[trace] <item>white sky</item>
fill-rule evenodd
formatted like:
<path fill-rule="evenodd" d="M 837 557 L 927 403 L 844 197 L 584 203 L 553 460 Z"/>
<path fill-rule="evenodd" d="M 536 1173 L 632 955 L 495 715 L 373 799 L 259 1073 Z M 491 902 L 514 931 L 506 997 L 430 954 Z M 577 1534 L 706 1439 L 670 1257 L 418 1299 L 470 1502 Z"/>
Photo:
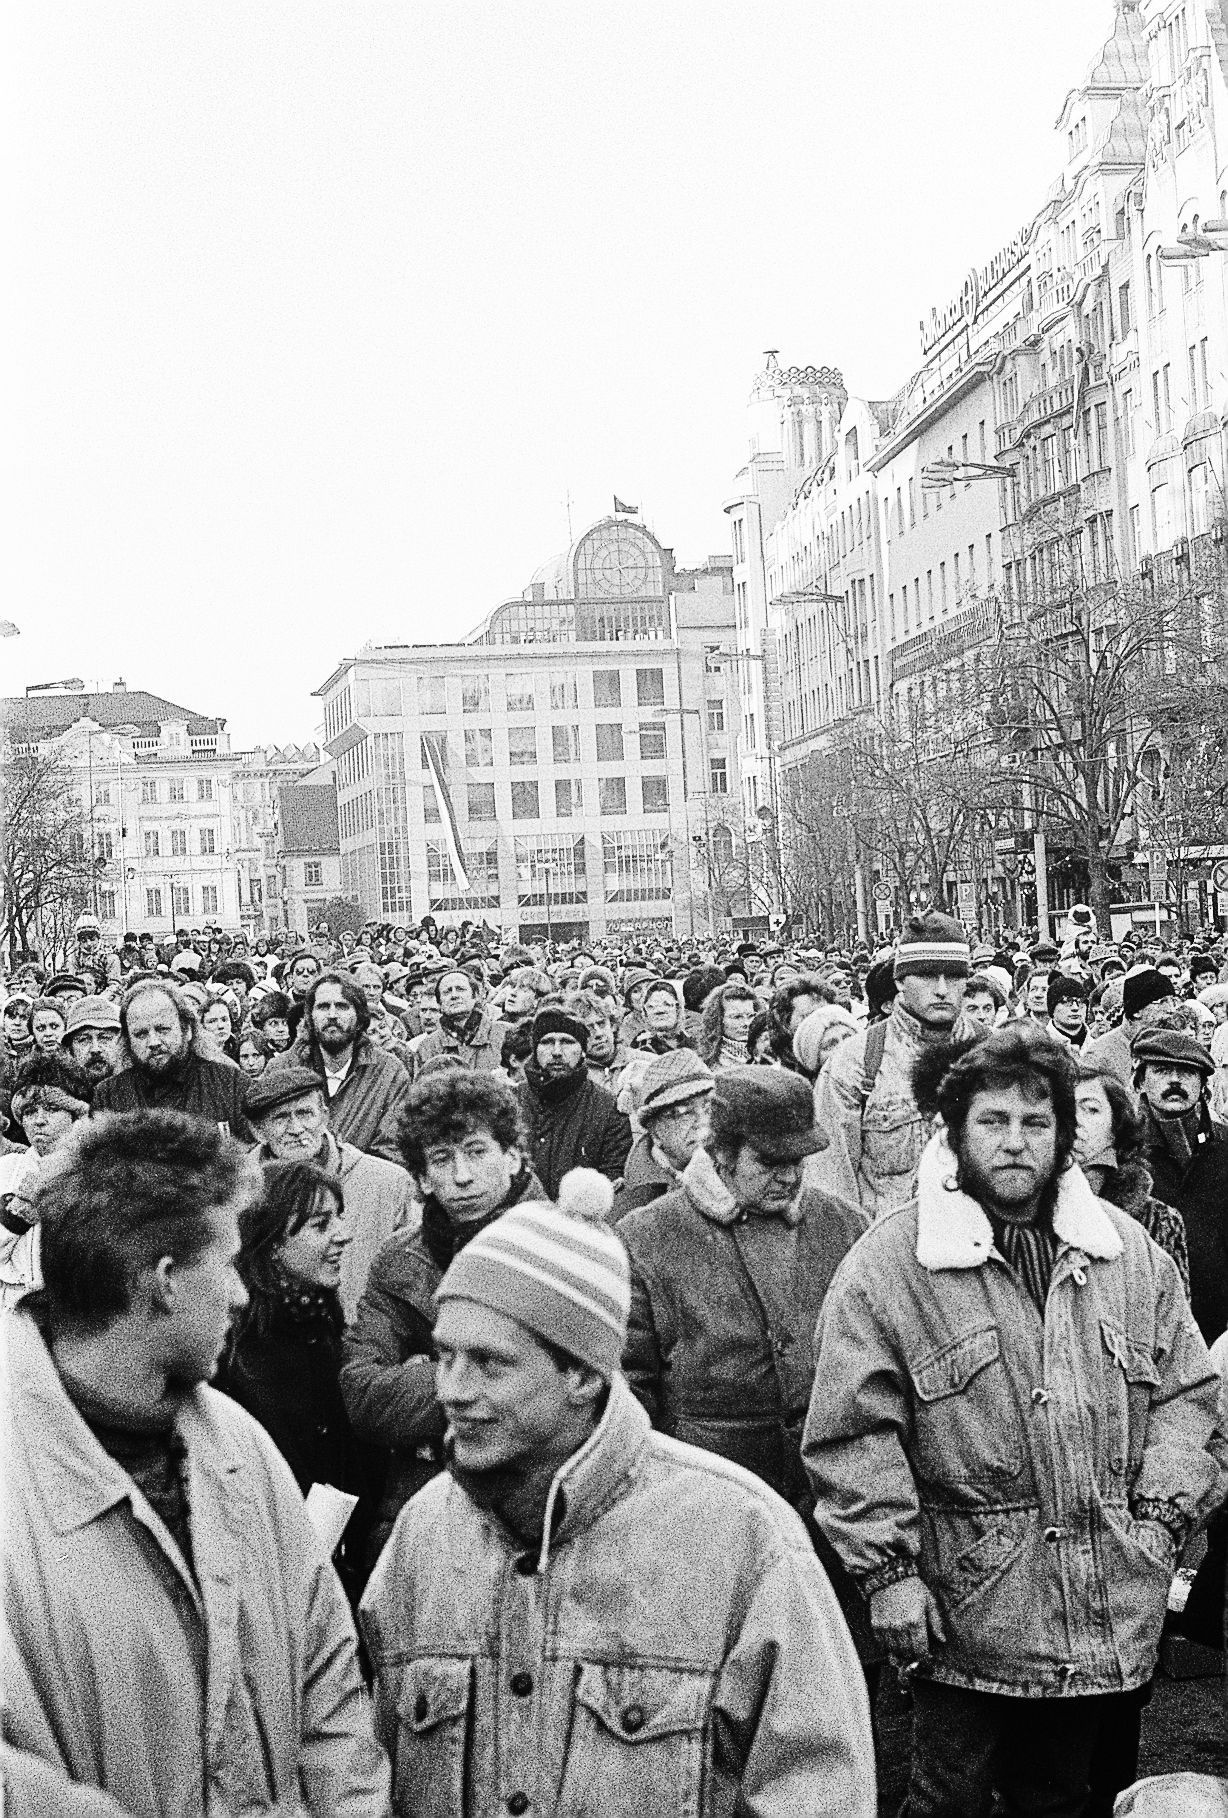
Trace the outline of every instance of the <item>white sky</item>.
<path fill-rule="evenodd" d="M 461 637 L 567 541 L 566 493 L 577 533 L 621 495 L 687 565 L 729 547 L 721 504 L 746 453 L 745 400 L 766 346 L 789 362 L 838 365 L 852 394 L 890 396 L 919 362 L 918 322 L 1029 219 L 1060 170 L 1057 111 L 1113 24 L 1112 0 L 616 0 L 329 0 L 17 2 L 0 41 L 4 233 L 11 313 L 3 387 L 8 521 L 0 543 L 1 609 L 24 634 L 0 644 L 0 694 L 71 675 L 144 687 L 228 720 L 235 746 L 313 737 L 320 717 L 310 691 L 367 639 L 413 642 Z"/>

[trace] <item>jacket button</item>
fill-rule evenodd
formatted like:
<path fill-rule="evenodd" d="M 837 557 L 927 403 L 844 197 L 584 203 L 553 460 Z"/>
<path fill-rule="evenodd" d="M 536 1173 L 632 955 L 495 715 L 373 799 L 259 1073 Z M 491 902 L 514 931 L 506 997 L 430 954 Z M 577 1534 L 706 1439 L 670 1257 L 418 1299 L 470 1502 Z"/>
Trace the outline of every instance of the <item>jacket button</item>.
<path fill-rule="evenodd" d="M 530 1802 L 529 1797 L 522 1791 L 516 1791 L 506 1801 L 508 1811 L 515 1815 L 523 1814 L 528 1810 Z"/>
<path fill-rule="evenodd" d="M 514 1674 L 510 1680 L 510 1690 L 516 1697 L 526 1697 L 531 1694 L 533 1683 L 531 1675 L 527 1672 L 522 1671 Z"/>
<path fill-rule="evenodd" d="M 536 1575 L 538 1567 L 538 1555 L 531 1553 L 524 1553 L 515 1560 L 515 1568 L 518 1574 L 527 1577 Z"/>
<path fill-rule="evenodd" d="M 637 1704 L 632 1704 L 623 1711 L 621 1719 L 622 1725 L 625 1731 L 630 1734 L 636 1734 L 643 1728 L 645 1721 L 645 1714 L 643 1708 Z"/>
<path fill-rule="evenodd" d="M 427 1718 L 429 1707 L 428 1700 L 425 1694 L 420 1692 L 415 1699 L 414 1710 L 414 1721 L 421 1723 Z"/>
<path fill-rule="evenodd" d="M 1052 1526 L 1045 1529 L 1043 1535 L 1044 1541 L 1049 1544 L 1055 1544 L 1059 1542 L 1063 1536 L 1064 1531 L 1057 1526 Z"/>
<path fill-rule="evenodd" d="M 1045 1388 L 1035 1388 L 1032 1392 L 1031 1398 L 1034 1404 L 1038 1406 L 1042 1406 L 1047 1405 L 1050 1399 L 1050 1394 Z"/>

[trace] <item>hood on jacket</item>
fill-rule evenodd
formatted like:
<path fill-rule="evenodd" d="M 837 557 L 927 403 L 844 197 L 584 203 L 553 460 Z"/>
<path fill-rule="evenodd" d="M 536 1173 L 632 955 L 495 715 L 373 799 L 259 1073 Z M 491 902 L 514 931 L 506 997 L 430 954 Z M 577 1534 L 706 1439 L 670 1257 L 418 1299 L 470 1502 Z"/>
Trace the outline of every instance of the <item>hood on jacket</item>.
<path fill-rule="evenodd" d="M 930 1271 L 979 1267 L 987 1260 L 994 1248 L 993 1230 L 984 1208 L 957 1186 L 957 1161 L 941 1129 L 930 1140 L 919 1163 L 917 1200 L 918 1218 L 916 1254 L 919 1264 Z M 1060 1177 L 1052 1226 L 1061 1244 L 1101 1260 L 1112 1260 L 1123 1252 L 1122 1239 L 1079 1168 L 1073 1164 Z"/>

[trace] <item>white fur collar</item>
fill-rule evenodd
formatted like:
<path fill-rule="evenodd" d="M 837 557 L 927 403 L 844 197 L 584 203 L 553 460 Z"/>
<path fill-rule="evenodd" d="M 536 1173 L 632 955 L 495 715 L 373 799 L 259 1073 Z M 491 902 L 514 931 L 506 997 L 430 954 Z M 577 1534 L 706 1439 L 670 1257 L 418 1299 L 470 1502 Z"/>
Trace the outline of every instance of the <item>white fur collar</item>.
<path fill-rule="evenodd" d="M 993 1248 L 992 1224 L 980 1205 L 956 1186 L 956 1161 L 941 1127 L 929 1141 L 919 1164 L 917 1260 L 927 1270 L 978 1267 L 987 1259 Z M 1079 1168 L 1072 1164 L 1061 1177 L 1053 1221 L 1054 1231 L 1063 1245 L 1104 1261 L 1122 1254 L 1123 1241 Z"/>

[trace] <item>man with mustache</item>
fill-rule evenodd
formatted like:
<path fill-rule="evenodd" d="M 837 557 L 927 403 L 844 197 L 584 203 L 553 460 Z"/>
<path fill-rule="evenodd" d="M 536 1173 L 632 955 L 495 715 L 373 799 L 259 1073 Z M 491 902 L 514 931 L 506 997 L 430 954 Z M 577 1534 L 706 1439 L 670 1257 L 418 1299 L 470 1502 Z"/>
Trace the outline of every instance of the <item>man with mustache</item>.
<path fill-rule="evenodd" d="M 1185 1222 L 1189 1255 L 1192 1312 L 1208 1344 L 1228 1328 L 1228 1128 L 1212 1117 L 1207 1100 L 1209 1083 L 1216 1069 L 1208 1051 L 1195 1037 L 1179 1029 L 1150 1028 L 1137 1035 L 1132 1044 L 1134 1082 L 1146 1124 L 1145 1157 L 1156 1197 L 1179 1210 Z"/>

